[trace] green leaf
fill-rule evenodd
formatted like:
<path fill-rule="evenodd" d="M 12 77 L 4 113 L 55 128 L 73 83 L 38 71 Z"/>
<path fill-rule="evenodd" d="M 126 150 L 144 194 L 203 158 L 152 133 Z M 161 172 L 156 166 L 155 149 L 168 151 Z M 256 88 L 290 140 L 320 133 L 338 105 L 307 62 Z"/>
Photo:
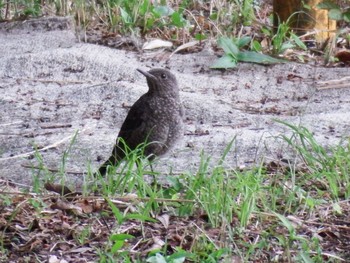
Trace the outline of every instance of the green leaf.
<path fill-rule="evenodd" d="M 111 252 L 114 253 L 118 252 L 123 246 L 125 242 L 126 239 L 130 239 L 135 237 L 134 236 L 127 234 L 114 234 L 110 236 L 110 240 L 113 241 L 113 245 L 111 249 Z"/>
<path fill-rule="evenodd" d="M 280 48 L 280 52 L 282 52 L 286 50 L 287 49 L 291 49 L 295 47 L 295 45 L 293 43 L 289 42 L 285 42 L 285 44 L 284 42 Z"/>
<path fill-rule="evenodd" d="M 350 21 L 350 11 L 347 11 L 343 13 L 343 18 L 345 22 L 349 23 Z"/>
<path fill-rule="evenodd" d="M 230 55 L 226 54 L 225 55 L 217 60 L 210 68 L 216 69 L 220 69 L 235 68 L 237 65 L 237 60 Z"/>
<path fill-rule="evenodd" d="M 113 247 L 112 245 L 111 252 L 114 253 L 115 253 L 123 247 L 124 243 L 125 242 L 121 240 L 117 240 L 119 241 L 114 242 Z"/>
<path fill-rule="evenodd" d="M 146 27 L 147 29 L 151 29 L 153 26 L 155 21 L 154 17 L 147 19 L 146 23 Z"/>
<path fill-rule="evenodd" d="M 161 17 L 164 16 L 169 16 L 173 14 L 174 12 L 175 11 L 171 8 L 167 6 L 156 6 L 153 11 L 158 15 Z"/>
<path fill-rule="evenodd" d="M 331 9 L 339 9 L 339 5 L 338 5 L 335 3 L 331 1 L 324 1 L 316 5 L 317 8 L 322 9 L 330 10 Z"/>
<path fill-rule="evenodd" d="M 262 47 L 260 43 L 261 42 L 259 42 L 256 40 L 254 40 L 251 45 L 251 49 L 254 51 L 258 52 L 262 51 Z"/>
<path fill-rule="evenodd" d="M 176 26 L 177 27 L 181 28 L 185 26 L 187 21 L 183 18 L 182 14 L 179 13 L 179 12 L 175 12 L 171 15 L 172 23 L 172 24 Z"/>
<path fill-rule="evenodd" d="M 304 50 L 308 50 L 307 49 L 306 45 L 302 42 L 298 36 L 293 33 L 291 33 L 291 37 L 294 41 L 298 47 Z"/>
<path fill-rule="evenodd" d="M 196 35 L 195 33 L 195 39 L 199 41 L 207 39 L 207 36 L 206 35 L 201 33 L 197 33 Z"/>
<path fill-rule="evenodd" d="M 238 48 L 230 38 L 226 37 L 220 37 L 218 41 L 218 45 L 223 49 L 226 54 L 230 54 L 231 55 L 235 58 L 236 58 L 238 53 L 239 53 L 239 49 Z"/>
<path fill-rule="evenodd" d="M 146 262 L 151 263 L 167 263 L 166 258 L 165 260 L 164 256 L 159 253 L 155 254 L 157 255 L 151 257 L 146 260 Z"/>
<path fill-rule="evenodd" d="M 123 240 L 124 241 L 126 239 L 130 239 L 134 238 L 134 236 L 129 234 L 113 234 L 110 236 L 110 240 L 113 241 Z"/>
<path fill-rule="evenodd" d="M 262 64 L 269 64 L 284 63 L 285 61 L 281 59 L 279 59 L 263 54 L 251 51 L 243 51 L 239 53 L 238 58 L 237 56 L 238 61 L 255 63 Z"/>
<path fill-rule="evenodd" d="M 337 203 L 336 202 L 333 206 L 334 211 L 339 215 L 342 215 L 343 214 L 342 209 L 342 207 Z"/>
<path fill-rule="evenodd" d="M 303 6 L 304 9 L 311 10 L 311 6 L 307 4 L 304 3 Z"/>
<path fill-rule="evenodd" d="M 149 0 L 144 0 L 141 6 L 140 7 L 140 15 L 144 16 L 147 12 L 149 12 L 153 9 L 153 5 L 150 5 Z"/>
<path fill-rule="evenodd" d="M 108 4 L 111 8 L 115 7 L 119 5 L 119 1 L 117 0 L 109 0 L 108 3 Z"/>
<path fill-rule="evenodd" d="M 301 251 L 300 256 L 302 260 L 302 262 L 307 263 L 311 263 L 315 262 L 315 261 L 311 259 L 309 254 L 306 252 L 302 252 Z"/>
<path fill-rule="evenodd" d="M 120 8 L 121 16 L 124 23 L 126 24 L 130 24 L 132 23 L 132 19 L 130 15 L 121 7 Z"/>
<path fill-rule="evenodd" d="M 329 18 L 335 20 L 341 20 L 343 19 L 343 15 L 340 9 L 331 9 L 328 14 Z"/>
<path fill-rule="evenodd" d="M 124 216 L 114 204 L 114 203 L 109 200 L 111 199 L 105 198 L 107 201 L 113 213 L 119 224 L 123 224 L 122 223 L 124 220 Z"/>
<path fill-rule="evenodd" d="M 212 20 L 217 20 L 218 18 L 218 13 L 212 13 L 209 18 Z"/>
<path fill-rule="evenodd" d="M 291 233 L 292 233 L 296 230 L 295 229 L 292 224 L 287 218 L 280 214 L 276 213 L 273 212 L 280 220 L 283 224 L 289 231 Z"/>
<path fill-rule="evenodd" d="M 239 38 L 237 42 L 237 44 L 238 48 L 242 48 L 243 47 L 249 43 L 250 43 L 251 39 L 251 37 L 245 36 L 246 37 Z"/>
<path fill-rule="evenodd" d="M 167 257 L 167 261 L 170 262 L 177 263 L 181 263 L 185 261 L 186 257 L 189 258 L 193 257 L 193 254 L 190 253 L 185 251 L 179 251 Z"/>
<path fill-rule="evenodd" d="M 262 33 L 266 35 L 267 36 L 271 36 L 272 35 L 272 31 L 270 29 L 266 28 L 262 27 L 264 28 L 261 28 Z"/>

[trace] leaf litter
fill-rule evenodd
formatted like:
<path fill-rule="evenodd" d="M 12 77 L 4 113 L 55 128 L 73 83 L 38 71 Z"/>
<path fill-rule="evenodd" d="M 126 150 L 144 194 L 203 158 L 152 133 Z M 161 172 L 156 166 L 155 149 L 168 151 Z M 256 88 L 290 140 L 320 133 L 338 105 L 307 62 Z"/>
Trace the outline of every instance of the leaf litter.
<path fill-rule="evenodd" d="M 167 253 L 172 254 L 179 248 L 191 252 L 197 241 L 203 235 L 212 241 L 218 248 L 227 247 L 228 234 L 225 230 L 225 226 L 214 228 L 208 223 L 206 215 L 198 211 L 191 217 L 178 217 L 165 212 L 154 216 L 155 222 L 141 222 L 131 219 L 124 221 L 119 225 L 114 217 L 108 204 L 102 196 L 85 196 L 77 194 L 66 197 L 47 191 L 41 194 L 31 193 L 24 193 L 8 180 L 2 180 L 0 196 L 0 227 L 2 243 L 2 251 L 1 260 L 5 259 L 9 262 L 32 262 L 49 260 L 49 262 L 96 262 L 99 258 L 99 251 L 111 252 L 111 242 L 110 237 L 115 234 L 127 234 L 133 237 L 125 242 L 115 253 L 121 253 L 126 250 L 135 258 L 146 258 L 147 254 L 155 249 L 166 249 Z M 286 216 L 283 220 L 296 230 L 296 235 L 316 239 L 320 243 L 323 250 L 322 255 L 324 259 L 331 258 L 343 261 L 350 256 L 349 250 L 350 242 L 350 200 L 345 200 L 332 205 L 337 206 L 336 211 L 329 204 L 321 205 L 310 215 L 303 213 Z M 269 251 L 264 250 L 260 255 L 256 255 L 252 259 L 263 261 L 280 256 L 283 263 L 284 249 L 280 245 L 276 235 L 290 236 L 290 227 L 277 227 L 279 219 L 275 214 L 263 213 L 253 213 L 243 235 L 235 233 L 235 239 L 250 243 L 258 242 L 261 235 L 267 236 L 271 243 Z M 145 202 L 130 196 L 126 198 L 120 197 L 119 201 L 114 203 L 123 213 L 136 202 Z M 281 168 L 275 162 L 266 167 L 272 171 Z M 239 227 L 239 219 L 234 217 L 233 221 L 227 223 L 234 227 Z M 244 243 L 237 242 L 236 247 L 239 251 L 245 251 Z M 297 250 L 292 250 L 290 254 L 297 254 Z M 339 252 L 343 257 L 336 256 Z"/>

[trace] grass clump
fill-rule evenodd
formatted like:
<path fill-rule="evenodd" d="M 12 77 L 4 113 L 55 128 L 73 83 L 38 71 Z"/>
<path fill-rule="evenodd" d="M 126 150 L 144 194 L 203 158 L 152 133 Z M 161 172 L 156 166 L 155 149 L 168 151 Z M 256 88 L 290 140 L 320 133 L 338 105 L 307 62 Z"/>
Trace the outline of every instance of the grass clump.
<path fill-rule="evenodd" d="M 2 10 L 0 19 L 4 20 L 15 19 L 23 19 L 45 15 L 71 15 L 75 16 L 78 25 L 84 29 L 91 29 L 98 25 L 102 25 L 109 31 L 123 34 L 144 35 L 155 37 L 157 36 L 171 40 L 186 42 L 193 38 L 202 40 L 210 36 L 214 37 L 226 32 L 236 31 L 240 24 L 250 24 L 254 18 L 254 10 L 258 5 L 251 0 L 219 1 L 214 2 L 186 1 L 177 2 L 171 1 L 156 1 L 144 0 L 140 1 L 132 0 L 131 1 L 121 0 L 83 1 L 79 0 L 71 2 L 62 0 L 50 0 L 45 2 L 37 0 L 16 0 L 14 1 L 0 1 L 0 9 Z"/>
<path fill-rule="evenodd" d="M 218 1 L 197 1 L 193 0 L 183 1 L 158 1 L 144 0 L 140 1 L 132 0 L 73 1 L 53 0 L 44 1 L 32 0 L 17 0 L 13 1 L 0 2 L 0 21 L 13 19 L 18 20 L 28 19 L 32 17 L 59 15 L 69 15 L 75 17 L 77 33 L 79 39 L 83 37 L 84 41 L 102 44 L 114 47 L 123 47 L 140 49 L 139 39 L 160 39 L 170 41 L 175 47 L 183 47 L 176 51 L 189 52 L 204 48 L 203 41 L 217 39 L 217 45 L 224 49 L 225 55 L 210 67 L 216 69 L 234 68 L 240 61 L 265 64 L 278 63 L 281 61 L 260 53 L 269 53 L 275 56 L 288 55 L 286 51 L 291 49 L 295 50 L 296 59 L 303 62 L 311 57 L 304 52 L 308 49 L 298 35 L 293 32 L 289 25 L 290 20 L 279 24 L 277 30 L 272 26 L 272 22 L 268 15 L 272 13 L 271 7 L 266 3 L 250 0 Z M 230 46 L 236 46 L 228 51 L 226 47 L 228 42 L 224 40 L 229 38 L 232 42 Z M 246 44 L 247 36 L 251 37 Z M 182 45 L 191 43 L 188 47 Z"/>
<path fill-rule="evenodd" d="M 300 127 L 283 122 L 279 122 L 293 130 L 292 136 L 282 135 L 282 137 L 296 152 L 304 164 L 306 171 L 300 179 L 303 185 L 313 185 L 317 191 L 324 191 L 331 194 L 331 198 L 335 201 L 338 201 L 341 197 L 349 198 L 350 168 L 350 149 L 349 140 L 341 143 L 337 146 L 328 149 L 318 144 L 313 134 L 309 130 L 304 127 Z"/>
<path fill-rule="evenodd" d="M 278 121 L 289 129 L 289 133 L 282 134 L 280 138 L 295 152 L 297 162 L 271 164 L 263 163 L 245 170 L 233 169 L 226 165 L 235 139 L 229 142 L 221 157 L 216 161 L 202 152 L 199 165 L 195 173 L 184 172 L 177 176 L 168 175 L 168 186 L 145 178 L 151 174 L 157 179 L 161 174 L 153 172 L 148 161 L 140 157 L 145 145 L 127 153 L 126 160 L 110 168 L 107 177 L 93 177 L 87 174 L 83 192 L 65 195 L 59 191 L 55 194 L 43 190 L 46 181 L 63 184 L 68 180 L 53 176 L 52 171 L 46 167 L 40 154 L 36 155 L 43 171 L 35 169 L 37 179 L 34 188 L 37 192 L 25 192 L 18 195 L 1 193 L 0 200 L 2 211 L 1 222 L 7 222 L 1 228 L 0 248 L 6 259 L 13 259 L 25 253 L 29 261 L 35 258 L 47 258 L 48 251 L 62 252 L 63 248 L 73 251 L 77 248 L 90 252 L 82 255 L 87 260 L 97 260 L 101 262 L 211 262 L 226 261 L 233 258 L 243 261 L 290 262 L 337 262 L 350 256 L 348 252 L 348 228 L 338 222 L 346 222 L 350 212 L 349 199 L 349 145 L 346 141 L 334 147 L 326 148 L 318 144 L 313 134 L 307 128 Z M 63 156 L 58 175 L 66 176 L 65 170 L 76 139 L 75 135 Z M 14 224 L 20 224 L 22 228 L 13 228 Z M 43 249 L 39 244 L 48 244 Z"/>

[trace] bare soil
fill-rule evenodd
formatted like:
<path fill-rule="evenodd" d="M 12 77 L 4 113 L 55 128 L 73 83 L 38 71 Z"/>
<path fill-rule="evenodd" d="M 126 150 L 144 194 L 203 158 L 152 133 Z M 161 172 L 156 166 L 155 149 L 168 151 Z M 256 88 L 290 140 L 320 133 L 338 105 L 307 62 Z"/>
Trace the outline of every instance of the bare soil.
<path fill-rule="evenodd" d="M 63 154 L 68 148 L 75 132 L 79 132 L 66 163 L 67 171 L 86 172 L 90 164 L 93 170 L 109 156 L 117 134 L 130 106 L 147 90 L 145 79 L 135 68 L 167 67 L 177 76 L 186 115 L 186 131 L 183 139 L 172 153 L 159 159 L 155 169 L 167 173 L 172 169 L 176 172 L 196 170 L 199 164 L 201 150 L 211 157 L 213 162 L 219 159 L 228 143 L 235 138 L 234 145 L 225 161 L 227 167 L 246 167 L 265 161 L 291 157 L 291 153 L 278 135 L 290 132 L 286 127 L 273 121 L 276 119 L 303 125 L 312 131 L 320 144 L 327 146 L 336 144 L 349 136 L 350 88 L 349 82 L 350 72 L 348 68 L 328 68 L 306 64 L 288 63 L 270 66 L 242 63 L 235 70 L 217 71 L 208 68 L 218 57 L 208 44 L 199 53 L 170 55 L 172 51 L 164 50 L 147 53 L 133 52 L 79 42 L 75 34 L 72 20 L 68 18 L 45 18 L 36 20 L 0 24 L 0 176 L 18 183 L 31 184 L 33 171 L 22 165 L 37 164 L 33 151 L 39 149 L 45 165 L 51 168 L 59 168 L 62 164 Z M 70 175 L 73 184 L 80 185 L 83 174 Z"/>

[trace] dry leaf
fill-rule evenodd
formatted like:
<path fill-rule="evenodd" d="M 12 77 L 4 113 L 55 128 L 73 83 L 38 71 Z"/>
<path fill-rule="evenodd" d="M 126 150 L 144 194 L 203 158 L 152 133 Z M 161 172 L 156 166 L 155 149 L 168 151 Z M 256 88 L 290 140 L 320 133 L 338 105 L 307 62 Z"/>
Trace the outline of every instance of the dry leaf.
<path fill-rule="evenodd" d="M 159 39 L 155 39 L 150 41 L 145 42 L 142 48 L 144 50 L 150 50 L 160 48 L 172 47 L 173 46 L 172 42 L 166 41 Z"/>
<path fill-rule="evenodd" d="M 193 41 L 183 44 L 176 48 L 177 49 L 173 52 L 172 53 L 170 56 L 170 57 L 176 53 L 180 51 L 188 48 L 193 47 L 200 43 L 198 40 L 194 40 L 196 41 Z"/>
<path fill-rule="evenodd" d="M 164 228 L 168 229 L 169 225 L 169 220 L 170 216 L 168 214 L 165 214 L 155 217 L 163 224 Z"/>

